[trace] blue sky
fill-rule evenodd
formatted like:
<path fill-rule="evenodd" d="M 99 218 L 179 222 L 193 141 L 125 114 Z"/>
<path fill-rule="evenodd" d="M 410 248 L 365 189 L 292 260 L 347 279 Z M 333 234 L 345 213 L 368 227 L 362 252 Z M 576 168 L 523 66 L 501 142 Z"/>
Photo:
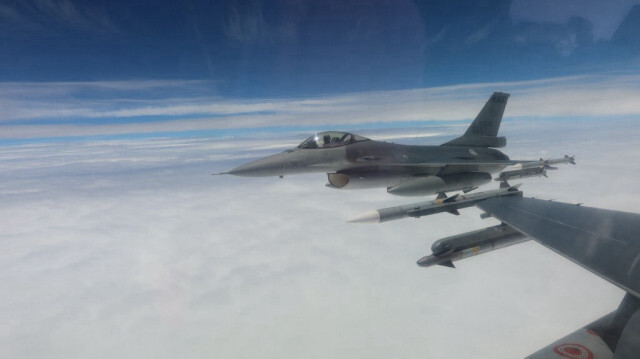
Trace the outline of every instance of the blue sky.
<path fill-rule="evenodd" d="M 640 43 L 631 40 L 637 37 L 640 11 L 629 13 L 636 1 L 556 1 L 369 1 L 193 1 L 187 2 L 38 0 L 5 2 L 0 8 L 0 82 L 130 81 L 135 80 L 191 80 L 208 81 L 205 94 L 239 98 L 323 95 L 348 92 L 429 87 L 474 82 L 526 80 L 637 66 Z"/>
<path fill-rule="evenodd" d="M 625 26 L 621 26 L 635 1 L 610 1 L 604 5 L 599 1 L 573 1 L 370 1 L 229 1 L 155 2 L 39 0 L 10 2 L 0 6 L 1 81 L 113 81 L 150 79 L 211 81 L 210 94 L 237 97 L 269 97 L 311 95 L 353 91 L 400 89 L 485 81 L 509 81 L 581 73 L 587 70 L 610 70 L 611 66 L 632 65 L 640 49 L 640 43 L 627 41 L 638 31 L 638 12 L 632 13 Z"/>
<path fill-rule="evenodd" d="M 350 130 L 398 120 L 398 114 L 388 111 L 390 118 L 353 119 L 319 116 L 326 101 L 334 103 L 357 96 L 387 98 L 389 103 L 401 91 L 433 89 L 413 99 L 415 104 L 441 101 L 436 91 L 478 84 L 471 93 L 458 93 L 459 99 L 484 98 L 494 90 L 511 91 L 525 81 L 556 81 L 577 76 L 587 82 L 571 81 L 577 88 L 594 83 L 594 76 L 620 78 L 638 73 L 640 49 L 640 8 L 637 1 L 579 1 L 528 1 L 323 1 L 192 1 L 188 2 L 39 0 L 6 2 L 0 6 L 0 100 L 4 113 L 0 123 L 4 130 L 1 141 L 46 141 L 63 138 L 145 136 L 156 131 L 158 136 L 208 135 L 253 129 L 292 127 L 307 129 L 316 127 L 303 116 L 310 115 L 316 124 L 334 124 Z M 423 117 L 413 115 L 409 122 L 417 124 L 439 119 L 469 120 L 454 114 L 435 116 L 425 107 Z M 285 109 L 299 109 L 301 98 L 319 103 L 300 112 Z M 370 105 L 365 101 L 358 102 L 359 112 Z M 148 124 L 144 129 L 134 125 Z"/>
<path fill-rule="evenodd" d="M 39 0 L 6 2 L 0 5 L 0 99 L 4 114 L 0 124 L 5 130 L 1 141 L 48 141 L 54 138 L 80 139 L 84 136 L 150 136 L 156 123 L 158 136 L 214 135 L 222 128 L 256 129 L 289 127 L 314 128 L 303 116 L 283 123 L 282 111 L 290 106 L 296 108 L 302 98 L 320 104 L 294 116 L 313 115 L 317 124 L 331 123 L 352 130 L 387 122 L 401 122 L 393 112 L 388 119 L 373 115 L 369 120 L 319 116 L 324 101 L 340 102 L 341 95 L 349 99 L 354 95 L 384 98 L 401 103 L 402 99 L 392 100 L 397 91 L 433 89 L 414 101 L 436 104 L 438 90 L 478 84 L 470 93 L 458 94 L 460 100 L 486 98 L 493 90 L 511 91 L 525 81 L 554 81 L 582 76 L 587 82 L 572 81 L 577 89 L 594 83 L 594 76 L 620 78 L 638 73 L 640 49 L 640 8 L 637 1 L 565 1 L 350 1 L 192 1 L 188 2 Z M 428 107 L 423 117 L 413 116 L 410 121 L 414 124 L 435 120 Z M 440 119 L 469 120 L 469 114 L 462 117 L 451 114 Z M 125 124 L 148 124 L 144 130 L 134 126 L 127 130 Z M 361 110 L 369 105 L 365 101 L 358 104 Z M 194 119 L 200 119 L 200 125 L 193 126 Z"/>

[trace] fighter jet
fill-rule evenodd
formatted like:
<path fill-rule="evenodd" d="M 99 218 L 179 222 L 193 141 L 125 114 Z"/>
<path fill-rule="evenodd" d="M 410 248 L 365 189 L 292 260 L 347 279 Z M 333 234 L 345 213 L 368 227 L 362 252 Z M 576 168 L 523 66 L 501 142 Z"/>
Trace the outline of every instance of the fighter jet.
<path fill-rule="evenodd" d="M 439 146 L 414 146 L 375 141 L 355 134 L 344 132 L 321 132 L 308 138 L 295 148 L 239 166 L 223 174 L 254 177 L 259 176 L 283 176 L 293 174 L 320 172 L 328 174 L 328 187 L 339 189 L 377 188 L 385 187 L 388 193 L 403 196 L 427 195 L 459 190 L 469 191 L 491 181 L 493 175 L 508 166 L 522 165 L 498 177 L 501 181 L 535 175 L 544 175 L 548 161 L 512 161 L 508 156 L 496 149 L 506 146 L 506 138 L 497 136 L 509 94 L 495 91 L 463 135 Z M 551 161 L 555 164 L 573 162 L 573 156 Z"/>

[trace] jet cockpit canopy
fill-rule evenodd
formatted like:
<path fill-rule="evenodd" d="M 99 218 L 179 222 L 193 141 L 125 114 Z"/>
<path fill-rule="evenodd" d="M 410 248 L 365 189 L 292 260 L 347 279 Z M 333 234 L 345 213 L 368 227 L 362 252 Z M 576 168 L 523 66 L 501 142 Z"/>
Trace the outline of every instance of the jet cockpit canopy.
<path fill-rule="evenodd" d="M 300 149 L 307 149 L 324 148 L 337 147 L 355 143 L 357 142 L 370 140 L 368 138 L 361 136 L 345 132 L 331 131 L 318 133 L 304 141 L 297 147 Z"/>

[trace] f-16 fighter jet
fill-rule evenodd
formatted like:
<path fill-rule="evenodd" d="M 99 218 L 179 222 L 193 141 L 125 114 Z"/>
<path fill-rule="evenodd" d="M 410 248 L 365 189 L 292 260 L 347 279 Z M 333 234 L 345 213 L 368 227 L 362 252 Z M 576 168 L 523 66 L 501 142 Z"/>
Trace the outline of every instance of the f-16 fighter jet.
<path fill-rule="evenodd" d="M 509 94 L 495 91 L 464 134 L 439 146 L 418 146 L 379 142 L 347 132 L 326 132 L 315 134 L 293 149 L 239 166 L 225 174 L 253 177 L 260 176 L 283 176 L 293 174 L 320 172 L 328 173 L 328 187 L 339 189 L 373 188 L 384 187 L 388 193 L 403 196 L 418 196 L 460 190 L 470 191 L 491 181 L 493 175 L 511 165 L 513 169 L 501 174 L 496 178 L 503 182 L 509 179 L 545 175 L 550 163 L 573 163 L 573 157 L 566 156 L 558 160 L 514 161 L 497 149 L 506 146 L 506 138 L 497 136 Z"/>

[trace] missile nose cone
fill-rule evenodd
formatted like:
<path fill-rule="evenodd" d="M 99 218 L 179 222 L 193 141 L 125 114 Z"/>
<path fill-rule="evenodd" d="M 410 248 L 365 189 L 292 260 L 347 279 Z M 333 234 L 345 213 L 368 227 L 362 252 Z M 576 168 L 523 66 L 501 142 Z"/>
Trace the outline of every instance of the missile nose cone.
<path fill-rule="evenodd" d="M 380 221 L 380 217 L 379 212 L 374 210 L 363 214 L 352 219 L 347 222 L 351 223 L 379 223 Z"/>
<path fill-rule="evenodd" d="M 432 266 L 436 264 L 438 258 L 432 255 L 428 255 L 430 256 L 425 256 L 421 258 L 417 261 L 417 265 L 421 267 L 428 267 Z"/>

